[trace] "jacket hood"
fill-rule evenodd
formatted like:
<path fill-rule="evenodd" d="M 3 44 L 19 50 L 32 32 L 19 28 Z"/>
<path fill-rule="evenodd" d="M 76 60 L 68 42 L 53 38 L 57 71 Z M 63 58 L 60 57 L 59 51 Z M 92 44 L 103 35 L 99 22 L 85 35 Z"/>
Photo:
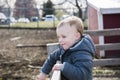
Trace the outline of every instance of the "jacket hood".
<path fill-rule="evenodd" d="M 68 50 L 73 51 L 83 51 L 81 50 L 89 52 L 93 57 L 95 54 L 95 48 L 92 38 L 88 35 L 83 35 L 83 36 L 80 41 L 79 41 L 73 46 Z"/>

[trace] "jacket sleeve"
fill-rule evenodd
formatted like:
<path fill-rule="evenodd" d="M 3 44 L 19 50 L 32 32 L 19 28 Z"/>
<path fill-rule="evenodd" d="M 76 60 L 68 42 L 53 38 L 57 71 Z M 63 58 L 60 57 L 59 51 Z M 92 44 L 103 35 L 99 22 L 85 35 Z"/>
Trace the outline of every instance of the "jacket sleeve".
<path fill-rule="evenodd" d="M 92 68 L 93 64 L 92 60 L 92 56 L 91 56 L 87 54 L 82 54 L 84 55 L 78 54 L 72 57 L 73 58 L 72 61 L 73 64 L 66 62 L 63 63 L 64 67 L 63 65 L 62 73 L 67 79 L 72 80 L 92 80 Z"/>
<path fill-rule="evenodd" d="M 50 56 L 48 56 L 47 60 L 45 62 L 42 67 L 41 71 L 45 74 L 49 74 L 52 68 L 58 59 L 60 54 L 58 49 L 56 50 L 52 53 L 51 52 Z"/>

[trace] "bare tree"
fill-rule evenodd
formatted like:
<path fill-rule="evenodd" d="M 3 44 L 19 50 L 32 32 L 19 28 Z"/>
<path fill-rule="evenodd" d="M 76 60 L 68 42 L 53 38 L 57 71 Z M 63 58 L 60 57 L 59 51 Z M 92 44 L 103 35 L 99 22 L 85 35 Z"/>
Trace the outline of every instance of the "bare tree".
<path fill-rule="evenodd" d="M 5 1 L 1 0 L 0 1 L 0 11 L 1 13 L 5 5 Z"/>
<path fill-rule="evenodd" d="M 11 11 L 11 10 L 8 0 L 5 0 L 6 6 L 7 4 L 7 9 L 6 14 L 9 18 L 10 17 Z"/>
<path fill-rule="evenodd" d="M 60 3 L 52 3 L 55 5 L 64 5 L 64 3 L 68 2 L 74 6 L 78 9 L 78 15 L 81 19 L 82 17 L 83 22 L 84 20 L 84 19 L 82 11 L 83 5 L 87 5 L 87 1 L 88 0 L 62 0 L 60 1 L 58 2 Z M 86 4 L 81 3 L 84 1 L 85 3 Z M 87 10 L 87 6 L 86 6 L 85 10 Z"/>
<path fill-rule="evenodd" d="M 82 15 L 83 15 L 82 11 L 83 3 L 82 5 L 82 0 L 64 0 L 63 3 L 68 2 L 74 6 L 77 7 L 78 11 L 78 15 L 81 19 L 82 17 L 82 20 L 84 20 Z M 84 0 L 85 2 L 87 1 L 85 0 Z"/>
<path fill-rule="evenodd" d="M 13 10 L 13 15 L 15 18 L 26 17 L 24 18 L 29 18 L 29 19 L 34 16 L 38 16 L 38 11 L 36 5 L 37 7 L 36 1 L 34 0 L 16 0 L 15 5 L 14 12 Z"/>

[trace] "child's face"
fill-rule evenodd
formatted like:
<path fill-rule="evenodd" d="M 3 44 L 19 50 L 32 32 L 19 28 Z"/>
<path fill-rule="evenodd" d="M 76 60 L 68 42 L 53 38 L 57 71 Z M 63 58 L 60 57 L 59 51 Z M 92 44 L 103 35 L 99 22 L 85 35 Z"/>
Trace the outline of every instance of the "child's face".
<path fill-rule="evenodd" d="M 69 24 L 65 24 L 67 25 L 63 25 L 62 27 L 57 28 L 56 32 L 57 34 L 58 40 L 60 45 L 66 50 L 69 48 L 76 42 L 80 39 L 80 33 L 78 32 L 77 31 L 75 27 L 73 25 L 72 28 Z"/>

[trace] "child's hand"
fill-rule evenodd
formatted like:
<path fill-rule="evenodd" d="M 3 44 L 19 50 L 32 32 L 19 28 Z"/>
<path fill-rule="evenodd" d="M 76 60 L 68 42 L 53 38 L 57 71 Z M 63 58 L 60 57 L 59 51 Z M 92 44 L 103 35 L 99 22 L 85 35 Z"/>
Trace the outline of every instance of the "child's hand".
<path fill-rule="evenodd" d="M 41 72 L 38 76 L 37 74 L 37 80 L 46 80 L 46 75 L 42 73 Z"/>
<path fill-rule="evenodd" d="M 61 69 L 63 66 L 63 64 L 55 64 L 52 69 L 52 71 L 57 70 L 61 70 Z"/>

